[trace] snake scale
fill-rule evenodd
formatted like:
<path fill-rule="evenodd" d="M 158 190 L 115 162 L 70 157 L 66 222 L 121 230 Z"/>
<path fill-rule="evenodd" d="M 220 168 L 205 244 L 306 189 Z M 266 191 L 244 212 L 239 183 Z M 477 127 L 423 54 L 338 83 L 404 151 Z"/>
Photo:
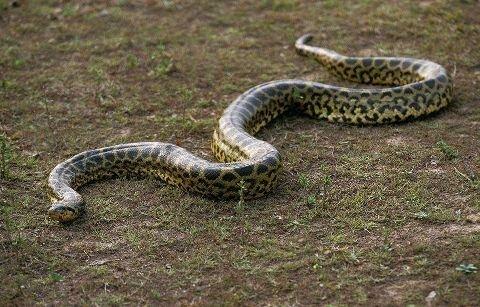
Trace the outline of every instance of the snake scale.
<path fill-rule="evenodd" d="M 429 114 L 446 106 L 451 99 L 453 87 L 451 79 L 445 68 L 431 61 L 396 57 L 347 57 L 330 50 L 309 45 L 312 35 L 305 35 L 296 40 L 295 47 L 300 55 L 312 57 L 338 76 L 351 81 L 369 84 L 391 86 L 386 88 L 358 89 L 340 87 L 296 79 L 272 81 L 254 87 L 241 94 L 223 113 L 213 134 L 212 150 L 219 162 L 209 162 L 176 145 L 157 142 L 131 143 L 85 151 L 57 165 L 50 174 L 48 182 L 53 202 L 48 212 L 52 219 L 64 222 L 76 219 L 84 209 L 84 202 L 81 195 L 74 190 L 88 182 L 106 178 L 124 176 L 153 177 L 192 192 L 196 192 L 206 196 L 226 198 L 238 197 L 240 183 L 244 186 L 244 198 L 254 198 L 264 195 L 274 187 L 281 167 L 281 156 L 275 147 L 252 136 L 261 128 L 288 109 L 294 107 L 311 116 L 334 122 L 354 124 L 376 124 L 398 122 Z"/>

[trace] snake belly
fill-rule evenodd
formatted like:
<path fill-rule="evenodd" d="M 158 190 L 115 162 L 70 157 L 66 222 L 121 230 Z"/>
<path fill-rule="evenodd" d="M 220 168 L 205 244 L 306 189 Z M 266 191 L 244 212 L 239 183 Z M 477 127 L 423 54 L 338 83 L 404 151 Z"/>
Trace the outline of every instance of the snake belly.
<path fill-rule="evenodd" d="M 223 113 L 213 134 L 212 150 L 219 162 L 209 162 L 176 145 L 157 142 L 147 142 L 126 144 L 85 151 L 57 165 L 50 174 L 48 181 L 52 203 L 48 213 L 51 218 L 63 222 L 71 221 L 79 217 L 84 209 L 84 201 L 76 189 L 89 182 L 106 178 L 122 176 L 131 176 L 156 178 L 188 191 L 212 197 L 227 198 L 238 197 L 241 183 L 244 198 L 256 198 L 268 193 L 276 184 L 281 166 L 281 157 L 275 146 L 251 136 L 289 108 L 296 108 L 311 116 L 334 122 L 354 124 L 376 124 L 398 122 L 429 114 L 446 106 L 451 99 L 453 87 L 451 79 L 445 68 L 431 61 L 396 57 L 347 57 L 330 50 L 308 45 L 312 35 L 305 35 L 296 40 L 295 47 L 300 55 L 312 57 L 338 76 L 351 81 L 362 83 L 389 86 L 388 88 L 354 89 L 295 79 L 273 81 L 256 86 L 241 94 Z"/>

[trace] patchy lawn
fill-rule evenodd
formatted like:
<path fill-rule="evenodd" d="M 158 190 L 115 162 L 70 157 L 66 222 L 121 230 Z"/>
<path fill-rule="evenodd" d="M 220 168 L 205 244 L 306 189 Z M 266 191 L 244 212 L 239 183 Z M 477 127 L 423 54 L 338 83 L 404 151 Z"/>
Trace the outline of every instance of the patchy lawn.
<path fill-rule="evenodd" d="M 20 305 L 60 303 L 97 304 L 263 304 L 363 304 L 424 305 L 429 294 L 435 304 L 473 305 L 480 300 L 480 274 L 473 271 L 480 266 L 480 20 L 480 6 L 477 1 L 323 1 L 271 0 L 229 1 L 192 0 L 176 1 L 19 1 L 19 7 L 11 7 L 10 1 L 0 0 L 0 278 L 0 305 Z M 47 219 L 46 179 L 53 166 L 81 150 L 127 142 L 154 140 L 176 143 L 206 157 L 211 157 L 209 143 L 216 119 L 236 96 L 256 84 L 276 79 L 291 78 L 313 79 L 344 85 L 311 60 L 296 56 L 292 45 L 297 37 L 309 31 L 315 35 L 315 43 L 350 55 L 394 55 L 427 58 L 442 64 L 454 75 L 455 93 L 453 105 L 434 116 L 403 124 L 367 127 L 332 124 L 296 114 L 283 116 L 258 135 L 281 150 L 285 166 L 279 186 L 269 196 L 238 206 L 235 201 L 211 201 L 152 180 L 111 180 L 82 187 L 88 209 L 86 216 L 71 225 L 61 225 Z"/>

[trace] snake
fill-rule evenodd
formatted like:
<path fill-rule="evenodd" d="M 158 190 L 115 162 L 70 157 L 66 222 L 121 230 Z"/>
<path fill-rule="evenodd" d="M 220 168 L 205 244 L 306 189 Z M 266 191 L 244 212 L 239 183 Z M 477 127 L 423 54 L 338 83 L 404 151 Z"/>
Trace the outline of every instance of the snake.
<path fill-rule="evenodd" d="M 85 210 L 84 200 L 76 190 L 87 183 L 108 178 L 129 176 L 158 179 L 187 191 L 208 197 L 228 199 L 237 198 L 251 199 L 263 196 L 276 186 L 282 167 L 282 159 L 278 150 L 267 142 L 253 137 L 259 130 L 287 110 L 294 109 L 315 118 L 324 119 L 330 122 L 361 125 L 386 124 L 414 119 L 439 110 L 448 105 L 452 98 L 453 86 L 452 78 L 444 67 L 432 61 L 405 57 L 355 57 L 342 55 L 331 50 L 311 45 L 312 35 L 306 34 L 296 40 L 295 47 L 297 53 L 314 59 L 338 77 L 354 82 L 381 86 L 366 88 L 349 88 L 296 79 L 277 80 L 254 86 L 239 96 L 226 108 L 216 124 L 211 145 L 213 153 L 218 162 L 212 162 L 202 158 L 177 145 L 159 142 L 148 142 L 130 143 L 84 151 L 57 165 L 48 176 L 48 185 L 52 203 L 48 211 L 49 218 L 62 222 L 69 222 L 78 218 Z"/>

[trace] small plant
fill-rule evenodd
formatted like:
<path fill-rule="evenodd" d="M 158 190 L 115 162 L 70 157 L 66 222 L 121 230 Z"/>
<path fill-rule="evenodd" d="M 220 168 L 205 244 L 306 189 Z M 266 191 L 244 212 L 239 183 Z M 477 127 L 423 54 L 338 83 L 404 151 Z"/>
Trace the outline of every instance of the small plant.
<path fill-rule="evenodd" d="M 11 146 L 7 138 L 4 134 L 0 134 L 0 178 L 5 179 L 9 178 L 9 174 L 10 164 L 13 158 L 13 155 Z"/>
<path fill-rule="evenodd" d="M 349 252 L 347 256 L 350 261 L 355 263 L 359 263 L 360 261 L 360 256 L 356 253 L 354 249 L 353 250 Z"/>
<path fill-rule="evenodd" d="M 24 60 L 20 58 L 17 58 L 13 60 L 12 65 L 14 69 L 21 69 L 25 64 L 25 60 Z"/>
<path fill-rule="evenodd" d="M 245 182 L 246 181 L 242 180 L 238 183 L 239 191 L 239 200 L 236 205 L 235 208 L 236 213 L 240 215 L 243 215 L 245 206 L 245 203 L 244 194 L 247 188 L 246 187 Z"/>
<path fill-rule="evenodd" d="M 333 180 L 332 181 L 332 177 L 329 175 L 325 175 L 323 178 L 323 186 L 325 191 L 327 187 L 331 185 Z"/>
<path fill-rule="evenodd" d="M 154 70 L 150 73 L 156 77 L 162 76 L 167 74 L 173 70 L 173 62 L 170 58 L 167 58 L 163 59 L 156 65 L 154 69 Z"/>
<path fill-rule="evenodd" d="M 137 57 L 133 54 L 128 54 L 126 58 L 127 67 L 131 69 L 137 67 L 139 65 L 139 61 Z"/>
<path fill-rule="evenodd" d="M 440 141 L 436 143 L 436 145 L 445 156 L 448 160 L 452 160 L 456 158 L 458 158 L 459 155 L 458 150 L 457 150 L 452 146 L 448 145 L 445 141 L 441 140 Z"/>
<path fill-rule="evenodd" d="M 9 80 L 3 79 L 1 80 L 0 81 L 0 90 L 5 91 L 5 92 L 15 88 L 16 86 L 15 82 Z"/>
<path fill-rule="evenodd" d="M 79 7 L 72 4 L 66 4 L 63 9 L 62 14 L 65 17 L 70 17 L 74 15 L 77 11 Z"/>
<path fill-rule="evenodd" d="M 294 0 L 261 0 L 260 3 L 261 8 L 268 9 L 272 9 L 276 11 L 286 10 L 290 10 L 294 9 L 296 5 L 296 1 Z"/>
<path fill-rule="evenodd" d="M 307 189 L 310 185 L 310 181 L 305 174 L 299 174 L 298 180 L 299 184 L 303 187 L 301 188 Z"/>
<path fill-rule="evenodd" d="M 307 204 L 311 206 L 315 205 L 316 203 L 316 196 L 314 194 L 310 194 L 307 198 Z"/>
<path fill-rule="evenodd" d="M 182 87 L 178 89 L 176 93 L 178 95 L 181 97 L 182 101 L 187 102 L 191 102 L 193 98 L 194 94 L 194 92 L 190 89 L 187 87 Z"/>
<path fill-rule="evenodd" d="M 162 54 L 166 52 L 166 45 L 163 43 L 161 42 L 157 44 L 156 48 L 158 52 Z"/>
<path fill-rule="evenodd" d="M 170 0 L 163 0 L 161 1 L 163 5 L 166 9 L 171 9 L 175 7 L 175 5 L 174 1 Z"/>
<path fill-rule="evenodd" d="M 384 243 L 382 246 L 383 251 L 386 252 L 391 252 L 395 249 L 394 248 L 391 243 Z"/>
<path fill-rule="evenodd" d="M 98 83 L 102 82 L 102 81 L 106 80 L 106 74 L 105 72 L 99 65 L 95 64 L 93 65 L 92 65 L 88 68 L 88 72 L 93 76 Z"/>
<path fill-rule="evenodd" d="M 466 275 L 473 274 L 471 273 L 476 273 L 478 269 L 477 268 L 474 264 L 460 264 L 456 269 L 456 270 L 465 274 Z"/>
<path fill-rule="evenodd" d="M 6 10 L 8 7 L 7 1 L 5 0 L 0 0 L 0 10 Z"/>
<path fill-rule="evenodd" d="M 171 72 L 175 70 L 175 66 L 173 61 L 171 57 L 167 51 L 166 53 L 166 45 L 162 43 L 159 43 L 149 56 L 150 62 L 149 66 L 154 67 L 148 74 L 148 76 L 160 77 L 166 75 Z"/>
<path fill-rule="evenodd" d="M 423 220 L 428 218 L 429 216 L 429 215 L 427 212 L 423 211 L 419 211 L 414 214 L 414 217 L 417 219 Z"/>
<path fill-rule="evenodd" d="M 305 99 L 305 95 L 301 93 L 300 92 L 298 89 L 293 89 L 292 96 L 293 100 L 296 101 L 303 101 Z"/>
<path fill-rule="evenodd" d="M 59 282 L 64 280 L 64 277 L 61 275 L 57 273 L 54 272 L 49 275 L 49 279 L 53 282 Z"/>

